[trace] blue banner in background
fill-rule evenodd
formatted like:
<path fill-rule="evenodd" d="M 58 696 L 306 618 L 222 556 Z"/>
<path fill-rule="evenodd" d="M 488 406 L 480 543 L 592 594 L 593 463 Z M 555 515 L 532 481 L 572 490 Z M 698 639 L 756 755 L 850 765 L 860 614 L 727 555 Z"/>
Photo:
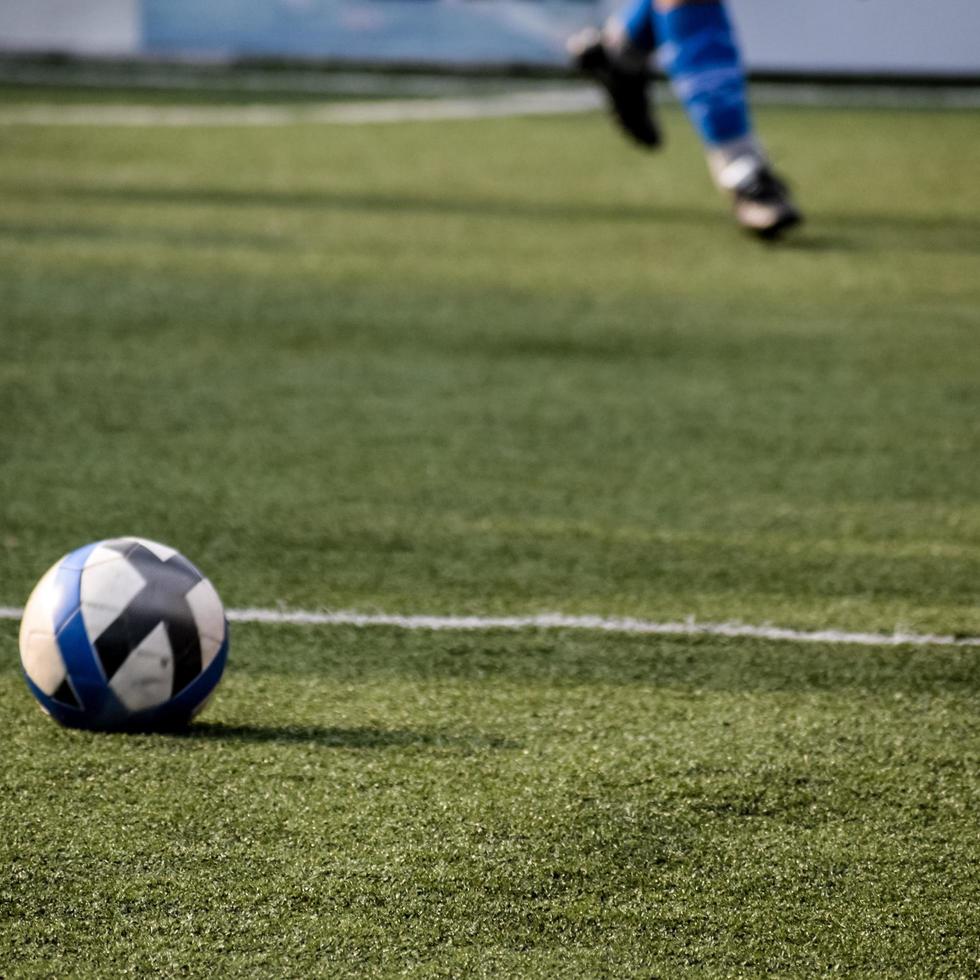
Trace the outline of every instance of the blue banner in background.
<path fill-rule="evenodd" d="M 279 57 L 449 63 L 527 63 L 560 64 L 566 60 L 564 41 L 570 33 L 599 19 L 600 4 L 592 0 L 207 0 L 143 0 L 143 46 L 147 54 L 210 57 Z"/>

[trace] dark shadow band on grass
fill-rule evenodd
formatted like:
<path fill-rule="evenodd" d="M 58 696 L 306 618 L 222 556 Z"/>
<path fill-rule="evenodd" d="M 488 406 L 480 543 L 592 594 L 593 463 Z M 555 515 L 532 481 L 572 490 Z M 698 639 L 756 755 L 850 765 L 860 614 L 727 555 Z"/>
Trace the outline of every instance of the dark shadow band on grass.
<path fill-rule="evenodd" d="M 420 747 L 469 751 L 485 749 L 514 749 L 520 747 L 518 743 L 494 736 L 480 735 L 455 735 L 443 733 L 369 727 L 351 728 L 324 726 L 275 726 L 248 724 L 234 725 L 217 722 L 198 722 L 185 728 L 166 733 L 173 737 L 207 741 L 220 741 L 232 743 L 264 743 L 309 744 L 324 748 L 369 749 Z"/>
<path fill-rule="evenodd" d="M 203 232 L 195 229 L 185 230 L 151 226 L 144 223 L 137 227 L 114 224 L 72 223 L 63 222 L 51 224 L 5 222 L 0 222 L 0 240 L 12 241 L 17 244 L 47 244 L 53 241 L 65 240 L 89 243 L 116 244 L 142 244 L 156 246 L 188 247 L 217 249 L 226 247 L 277 250 L 283 247 L 283 239 L 275 235 L 264 235 L 238 231 L 225 233 L 214 229 Z"/>
<path fill-rule="evenodd" d="M 115 204 L 189 206 L 245 209 L 266 208 L 289 210 L 468 216 L 476 218 L 521 219 L 560 223 L 605 222 L 657 225 L 674 224 L 722 227 L 728 220 L 710 196 L 703 207 L 681 207 L 664 201 L 639 204 L 619 202 L 526 200 L 472 196 L 429 195 L 384 191 L 350 191 L 326 188 L 291 190 L 258 187 L 186 186 L 167 187 L 126 184 L 54 185 L 2 183 L 0 189 L 15 196 L 70 198 Z M 802 234 L 785 238 L 797 248 L 814 252 L 859 251 L 883 247 L 901 251 L 921 249 L 971 255 L 980 253 L 980 221 L 970 215 L 814 212 Z M 252 235 L 254 244 L 265 248 L 269 243 Z M 167 235 L 179 237 L 181 232 L 168 231 Z M 279 249 L 288 243 L 278 241 Z"/>
<path fill-rule="evenodd" d="M 168 186 L 127 183 L 40 183 L 32 181 L 1 181 L 0 189 L 13 196 L 35 199 L 39 197 L 69 198 L 113 204 L 198 206 L 246 209 L 274 209 L 365 211 L 530 218 L 571 221 L 654 222 L 660 220 L 713 225 L 725 223 L 725 213 L 707 193 L 704 206 L 680 206 L 650 199 L 643 203 L 622 201 L 522 199 L 504 196 L 492 197 L 476 195 L 460 196 L 379 190 L 350 190 L 328 187 L 296 189 L 191 184 Z M 811 213 L 814 224 L 855 231 L 888 231 L 907 235 L 926 232 L 968 236 L 974 245 L 980 241 L 980 218 L 969 214 L 862 211 L 847 212 L 830 210 Z"/>
<path fill-rule="evenodd" d="M 676 205 L 651 203 L 641 205 L 596 201 L 526 200 L 504 197 L 459 196 L 382 191 L 353 191 L 325 188 L 286 190 L 271 188 L 237 188 L 218 186 L 155 186 L 128 184 L 67 184 L 43 186 L 2 182 L 0 189 L 14 196 L 35 198 L 39 196 L 95 201 L 116 205 L 197 206 L 221 208 L 393 213 L 420 215 L 543 220 L 557 222 L 679 223 L 714 226 L 725 223 L 724 213 L 710 202 L 703 207 L 680 207 Z"/>

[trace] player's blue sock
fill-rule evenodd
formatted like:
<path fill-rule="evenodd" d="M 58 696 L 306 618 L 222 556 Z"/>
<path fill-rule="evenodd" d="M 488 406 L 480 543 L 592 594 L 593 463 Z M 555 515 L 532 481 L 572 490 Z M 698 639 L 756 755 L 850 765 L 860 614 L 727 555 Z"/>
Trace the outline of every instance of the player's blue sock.
<path fill-rule="evenodd" d="M 662 65 L 689 117 L 704 142 L 711 147 L 745 138 L 751 131 L 744 71 L 741 64 L 732 25 L 721 2 L 698 2 L 656 13 L 656 31 L 661 43 L 660 56 Z"/>
<path fill-rule="evenodd" d="M 621 23 L 627 38 L 632 46 L 641 51 L 652 52 L 657 45 L 654 23 L 654 13 L 652 0 L 633 0 L 615 16 Z"/>

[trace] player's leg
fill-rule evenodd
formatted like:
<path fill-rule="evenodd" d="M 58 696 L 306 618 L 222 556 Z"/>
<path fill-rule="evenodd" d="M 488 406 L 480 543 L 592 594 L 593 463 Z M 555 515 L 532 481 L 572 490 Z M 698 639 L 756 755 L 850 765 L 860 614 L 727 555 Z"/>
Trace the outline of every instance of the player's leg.
<path fill-rule="evenodd" d="M 653 0 L 655 11 L 655 29 L 659 39 L 661 61 L 677 95 L 704 144 L 711 173 L 719 187 L 732 197 L 736 219 L 745 227 L 765 237 L 774 236 L 802 219 L 784 183 L 775 175 L 753 129 L 748 104 L 747 84 L 732 25 L 722 0 Z"/>
<path fill-rule="evenodd" d="M 654 27 L 654 13 L 651 0 L 632 0 L 625 8 L 608 19 L 601 31 L 589 28 L 570 39 L 568 48 L 578 68 L 598 81 L 606 91 L 612 113 L 625 132 L 643 147 L 654 148 L 660 144 L 660 133 L 654 116 L 650 93 L 649 61 L 657 44 Z"/>

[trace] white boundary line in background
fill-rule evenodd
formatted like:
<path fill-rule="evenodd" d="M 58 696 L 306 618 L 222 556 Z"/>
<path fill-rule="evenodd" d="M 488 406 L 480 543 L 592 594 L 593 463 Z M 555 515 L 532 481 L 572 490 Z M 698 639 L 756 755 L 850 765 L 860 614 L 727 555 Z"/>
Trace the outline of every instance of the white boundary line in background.
<path fill-rule="evenodd" d="M 571 88 L 532 92 L 516 92 L 478 97 L 418 99 L 391 99 L 320 104 L 217 106 L 73 105 L 21 105 L 0 109 L 0 125 L 154 126 L 159 127 L 217 127 L 222 126 L 267 127 L 310 124 L 358 125 L 373 123 L 456 120 L 578 113 L 599 109 L 603 103 L 600 94 L 592 89 Z"/>
<path fill-rule="evenodd" d="M 91 104 L 69 105 L 14 105 L 0 109 L 0 125 L 41 125 L 151 127 L 271 127 L 309 124 L 353 125 L 571 114 L 600 110 L 605 103 L 597 89 L 578 85 L 486 95 L 446 98 L 388 99 L 347 102 L 219 106 L 167 106 Z M 757 104 L 897 108 L 980 109 L 980 89 L 934 91 L 910 89 L 883 90 L 863 88 L 838 92 L 833 87 L 803 86 L 793 88 L 760 83 L 753 90 L 753 99 Z"/>
<path fill-rule="evenodd" d="M 710 636 L 734 638 L 750 638 L 785 642 L 872 646 L 896 646 L 905 645 L 959 647 L 980 647 L 980 636 L 960 637 L 936 634 L 851 632 L 833 629 L 799 630 L 767 625 L 759 626 L 737 623 L 704 623 L 691 619 L 674 622 L 657 622 L 633 618 L 569 615 L 555 613 L 521 616 L 450 616 L 370 614 L 351 611 L 319 612 L 249 608 L 226 611 L 229 622 L 248 623 L 368 627 L 379 626 L 418 631 L 544 631 L 567 630 L 633 635 L 684 636 Z M 22 609 L 0 606 L 0 619 L 20 619 Z"/>

